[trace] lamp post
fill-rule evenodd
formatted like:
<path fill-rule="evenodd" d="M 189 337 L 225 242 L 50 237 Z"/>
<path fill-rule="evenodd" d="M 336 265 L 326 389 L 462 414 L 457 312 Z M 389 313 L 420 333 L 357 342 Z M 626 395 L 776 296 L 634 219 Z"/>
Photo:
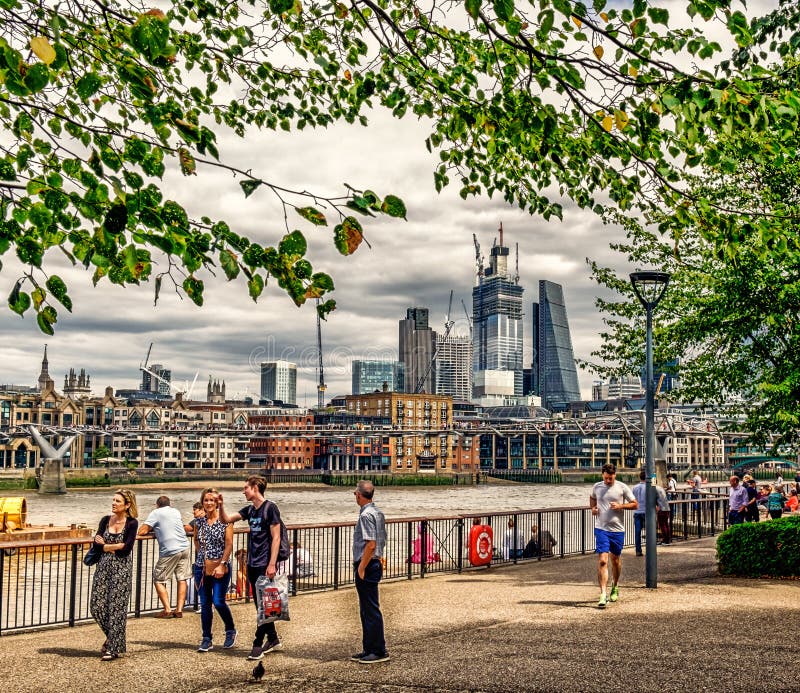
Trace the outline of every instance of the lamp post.
<path fill-rule="evenodd" d="M 655 476 L 654 447 L 655 447 L 652 323 L 652 312 L 661 300 L 666 290 L 670 277 L 668 273 L 656 271 L 642 271 L 629 274 L 634 292 L 646 311 L 646 401 L 645 424 L 645 442 L 646 502 L 645 506 L 646 552 L 646 588 L 657 588 L 656 494 L 654 486 Z"/>

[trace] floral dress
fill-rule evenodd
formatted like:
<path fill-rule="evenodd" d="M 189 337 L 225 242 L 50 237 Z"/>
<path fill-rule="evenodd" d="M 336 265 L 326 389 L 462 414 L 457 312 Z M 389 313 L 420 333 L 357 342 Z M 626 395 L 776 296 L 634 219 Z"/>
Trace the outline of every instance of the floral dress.
<path fill-rule="evenodd" d="M 113 552 L 104 552 L 95 569 L 90 600 L 90 612 L 107 638 L 106 651 L 110 654 L 120 654 L 126 652 L 126 633 L 127 615 L 132 587 L 133 557 L 132 552 L 123 557 L 119 557 Z M 124 531 L 114 534 L 107 527 L 102 534 L 104 540 L 107 544 L 124 543 Z"/>

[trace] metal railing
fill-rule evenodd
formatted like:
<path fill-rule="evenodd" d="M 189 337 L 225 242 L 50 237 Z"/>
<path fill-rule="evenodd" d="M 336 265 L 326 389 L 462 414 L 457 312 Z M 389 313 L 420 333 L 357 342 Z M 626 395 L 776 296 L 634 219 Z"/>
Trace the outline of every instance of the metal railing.
<path fill-rule="evenodd" d="M 470 569 L 467 544 L 473 517 L 493 528 L 494 546 L 492 566 L 584 554 L 594 552 L 594 520 L 588 507 L 569 507 L 430 518 L 418 517 L 388 520 L 384 579 L 415 579 L 430 573 L 452 573 Z M 0 636 L 42 627 L 69 626 L 90 620 L 89 603 L 94 567 L 86 567 L 81 561 L 90 544 L 90 538 L 0 544 Z M 351 551 L 354 523 L 332 523 L 321 525 L 289 525 L 289 537 L 294 549 L 287 566 L 292 593 L 341 588 L 355 583 Z M 698 499 L 675 499 L 671 505 L 673 538 L 686 540 L 716 534 L 727 527 L 727 498 L 718 496 Z M 150 575 L 158 557 L 158 543 L 148 536 L 138 539 L 134 550 L 133 587 L 127 613 L 135 617 L 161 609 Z M 249 600 L 245 571 L 248 528 L 242 526 L 235 531 L 229 599 Z M 541 551 L 523 559 L 522 553 L 535 525 L 541 538 L 548 533 L 554 541 L 550 551 Z M 633 546 L 633 513 L 625 513 L 626 546 Z M 175 604 L 175 582 L 169 584 L 171 603 Z"/>

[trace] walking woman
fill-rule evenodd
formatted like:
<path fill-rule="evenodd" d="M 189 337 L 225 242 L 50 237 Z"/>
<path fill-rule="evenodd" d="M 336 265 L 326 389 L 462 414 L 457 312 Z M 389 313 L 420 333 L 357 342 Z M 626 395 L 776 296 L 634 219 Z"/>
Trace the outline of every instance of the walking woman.
<path fill-rule="evenodd" d="M 133 559 L 132 552 L 138 529 L 138 513 L 135 494 L 128 489 L 118 489 L 112 498 L 110 514 L 101 519 L 94 542 L 102 546 L 103 554 L 95 569 L 90 600 L 90 612 L 106 636 L 106 640 L 101 649 L 101 661 L 113 661 L 126 651 L 126 634 L 127 612 L 131 594 Z"/>
<path fill-rule="evenodd" d="M 211 487 L 202 492 L 201 501 L 206 516 L 196 518 L 195 531 L 195 545 L 197 558 L 195 564 L 195 583 L 199 585 L 199 594 L 201 610 L 202 640 L 197 652 L 207 652 L 213 648 L 212 627 L 214 607 L 223 621 L 225 628 L 224 648 L 231 648 L 236 644 L 237 635 L 231 611 L 225 600 L 231 580 L 231 565 L 230 561 L 233 550 L 233 525 L 222 522 L 219 515 L 219 500 L 217 491 Z"/>

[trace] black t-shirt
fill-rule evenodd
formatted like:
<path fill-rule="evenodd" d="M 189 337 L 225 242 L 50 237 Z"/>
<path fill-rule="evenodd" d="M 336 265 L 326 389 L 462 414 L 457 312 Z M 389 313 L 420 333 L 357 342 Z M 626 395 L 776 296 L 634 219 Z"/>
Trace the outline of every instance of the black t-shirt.
<path fill-rule="evenodd" d="M 253 505 L 246 506 L 239 511 L 242 519 L 248 522 L 250 529 L 248 552 L 248 565 L 252 567 L 264 567 L 269 566 L 272 540 L 271 533 L 271 526 L 280 524 L 280 512 L 275 503 L 266 500 L 257 510 Z"/>

